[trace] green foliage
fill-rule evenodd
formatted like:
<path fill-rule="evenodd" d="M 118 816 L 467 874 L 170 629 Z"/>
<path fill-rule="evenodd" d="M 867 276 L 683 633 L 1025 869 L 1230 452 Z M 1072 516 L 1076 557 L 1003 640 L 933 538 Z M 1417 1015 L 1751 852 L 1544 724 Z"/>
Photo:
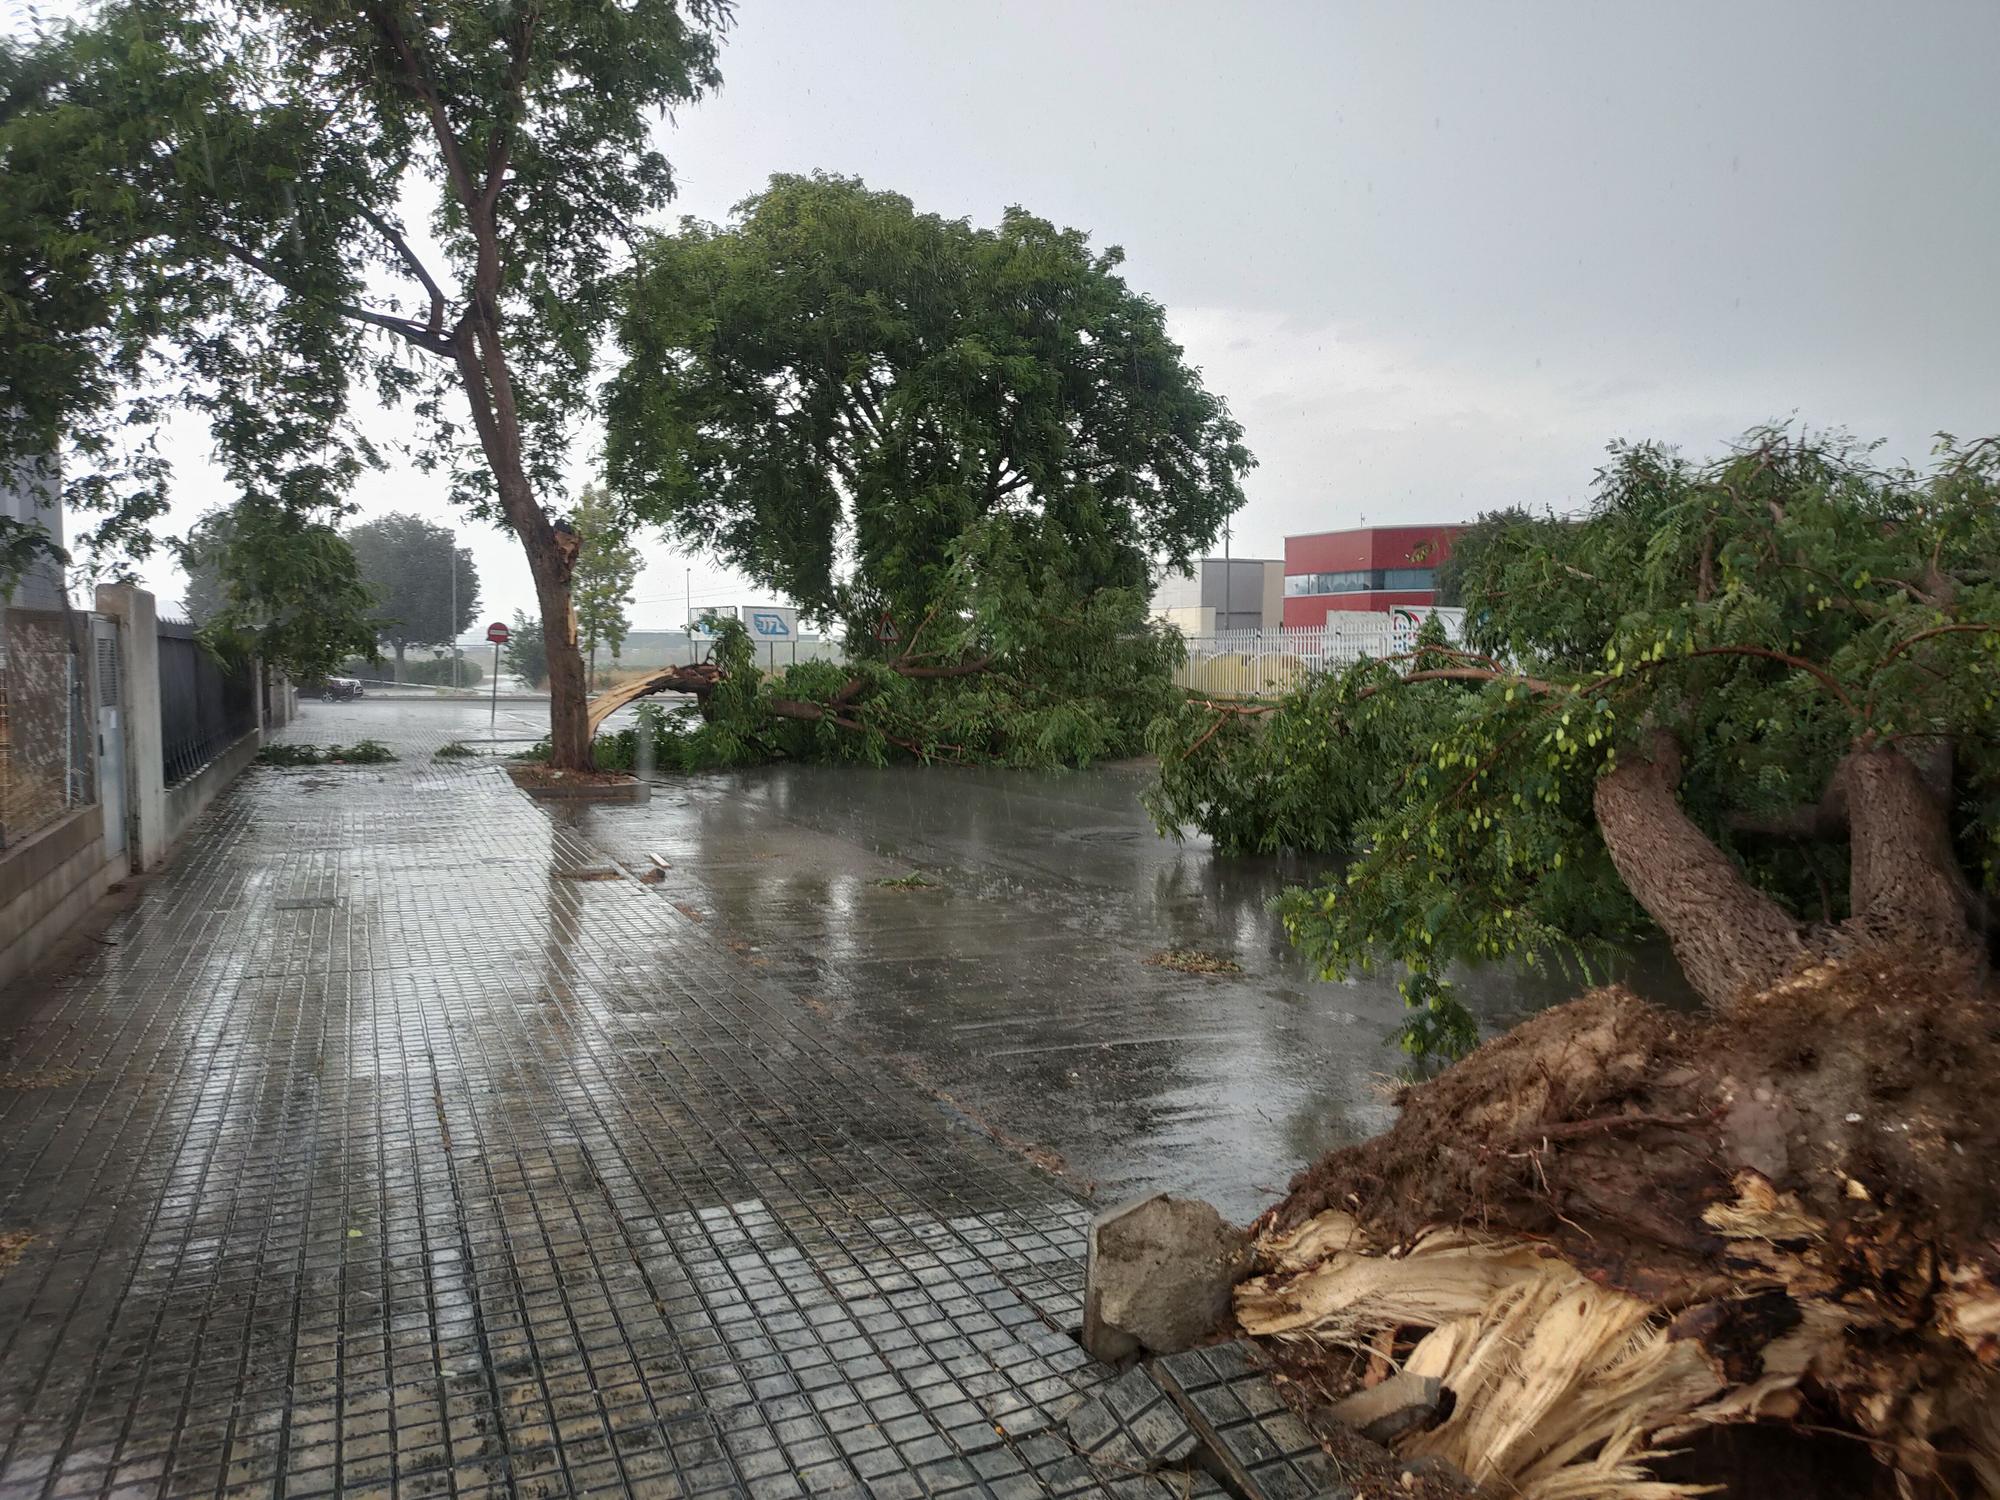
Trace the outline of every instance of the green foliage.
<path fill-rule="evenodd" d="M 480 758 L 480 752 L 460 741 L 455 740 L 446 743 L 435 751 L 432 758 L 436 761 L 460 761 Z"/>
<path fill-rule="evenodd" d="M 478 614 L 479 577 L 470 549 L 457 547 L 453 530 L 410 513 L 393 513 L 353 526 L 346 534 L 364 582 L 374 599 L 372 623 L 380 639 L 392 648 L 397 662 L 397 680 L 424 680 L 408 677 L 404 654 L 408 646 L 448 643 L 469 627 Z"/>
<path fill-rule="evenodd" d="M 1085 235 L 1010 208 L 996 230 L 916 212 L 908 200 L 846 178 L 779 176 L 724 229 L 691 221 L 645 248 L 619 334 L 627 359 L 609 395 L 607 452 L 612 489 L 640 515 L 721 556 L 818 617 L 846 620 L 852 655 L 878 654 L 873 630 L 885 614 L 908 636 L 950 589 L 964 539 L 983 525 L 1003 528 L 1031 578 L 1060 577 L 1082 598 L 1108 587 L 1144 591 L 1153 556 L 1185 566 L 1243 501 L 1239 480 L 1252 462 L 1222 401 L 1208 392 L 1167 333 L 1164 310 L 1120 277 L 1121 250 L 1092 251 Z"/>
<path fill-rule="evenodd" d="M 536 498 L 560 485 L 576 426 L 594 399 L 593 369 L 634 225 L 670 201 L 672 174 L 655 144 L 658 115 L 711 89 L 727 0 L 539 0 L 531 5 L 405 0 L 354 5 L 318 0 L 103 0 L 80 22 L 51 22 L 0 46 L 0 470 L 59 456 L 69 505 L 101 517 L 83 545 L 114 563 L 149 553 L 172 478 L 155 433 L 177 411 L 205 419 L 224 478 L 255 511 L 258 537 L 295 535 L 308 567 L 320 567 L 354 478 L 381 456 L 349 418 L 354 396 L 414 404 L 417 462 L 449 473 L 455 500 L 514 529 L 545 578 L 554 567 L 547 514 Z M 247 619 L 283 614 L 299 603 L 300 585 L 267 557 L 240 570 L 234 597 Z M 434 204 L 426 237 L 441 248 L 428 265 L 402 218 L 408 203 Z"/>
<path fill-rule="evenodd" d="M 949 591 L 894 659 L 799 662 L 774 679 L 759 670 L 755 645 L 739 621 L 709 618 L 714 659 L 725 671 L 699 719 L 674 713 L 653 718 L 658 768 L 701 771 L 775 759 L 883 764 L 895 758 L 1038 767 L 1076 766 L 1140 751 L 1147 725 L 1174 701 L 1171 674 L 1182 650 L 1178 636 L 1150 628 L 1143 594 L 1107 588 L 1087 596 L 1049 580 L 1032 589 L 1004 530 L 983 530 L 967 541 L 950 576 Z M 636 762 L 636 732 L 628 729 L 597 740 L 598 766 L 625 770 Z"/>
<path fill-rule="evenodd" d="M 523 611 L 515 610 L 508 640 L 502 649 L 506 668 L 531 686 L 541 686 L 548 681 L 548 661 L 543 627 L 541 621 L 530 619 Z"/>
<path fill-rule="evenodd" d="M 372 738 L 364 738 L 347 747 L 332 743 L 324 747 L 303 743 L 271 743 L 261 748 L 258 758 L 262 764 L 285 767 L 318 766 L 328 764 L 366 765 L 393 762 L 399 758 L 387 746 Z"/>
<path fill-rule="evenodd" d="M 1360 827 L 1396 792 L 1408 770 L 1409 747 L 1430 742 L 1465 704 L 1469 694 L 1460 688 L 1413 692 L 1383 692 L 1405 665 L 1368 662 L 1348 672 L 1317 674 L 1273 704 L 1244 704 L 1191 698 L 1175 703 L 1147 731 L 1147 749 L 1161 762 L 1158 776 L 1141 798 L 1162 834 L 1179 839 L 1189 827 L 1204 833 L 1224 855 L 1279 852 L 1326 853 L 1350 848 Z M 1442 666 L 1442 633 L 1433 617 L 1419 635 L 1419 661 Z"/>
<path fill-rule="evenodd" d="M 1956 748 L 1955 836 L 1969 876 L 2000 890 L 2000 830 L 1991 819 L 2000 768 L 2000 442 L 1943 443 L 1929 472 L 1878 471 L 1855 444 L 1771 429 L 1716 462 L 1697 465 L 1653 446 L 1615 448 L 1587 512 L 1575 518 L 1499 517 L 1459 541 L 1455 559 L 1467 613 L 1465 650 L 1395 664 L 1363 663 L 1286 701 L 1265 723 L 1229 723 L 1196 746 L 1213 713 L 1195 705 L 1154 729 L 1164 774 L 1152 802 L 1157 818 L 1209 826 L 1228 849 L 1347 846 L 1353 858 L 1315 889 L 1286 892 L 1280 907 L 1287 933 L 1329 979 L 1384 964 L 1401 966 L 1414 1016 L 1403 1040 L 1414 1051 L 1465 1049 L 1475 1034 L 1447 979 L 1455 965 L 1506 959 L 1587 965 L 1649 929 L 1612 864 L 1592 811 L 1596 781 L 1655 732 L 1668 731 L 1685 750 L 1678 798 L 1689 817 L 1736 859 L 1749 879 L 1807 921 L 1844 916 L 1845 847 L 1754 837 L 1756 823 L 1818 803 L 1841 756 L 1861 744 L 1949 741 Z"/>
<path fill-rule="evenodd" d="M 227 658 L 253 656 L 301 681 L 327 676 L 352 653 L 374 654 L 375 634 L 369 619 L 371 602 L 348 544 L 331 525 L 258 500 L 248 499 L 205 515 L 176 546 L 191 582 L 186 604 L 208 647 Z"/>
<path fill-rule="evenodd" d="M 594 664 L 597 645 L 607 645 L 615 659 L 631 626 L 628 612 L 635 582 L 644 561 L 638 549 L 624 540 L 626 522 L 600 487 L 586 486 L 570 518 L 580 542 L 572 577 L 572 591 L 580 646 Z"/>

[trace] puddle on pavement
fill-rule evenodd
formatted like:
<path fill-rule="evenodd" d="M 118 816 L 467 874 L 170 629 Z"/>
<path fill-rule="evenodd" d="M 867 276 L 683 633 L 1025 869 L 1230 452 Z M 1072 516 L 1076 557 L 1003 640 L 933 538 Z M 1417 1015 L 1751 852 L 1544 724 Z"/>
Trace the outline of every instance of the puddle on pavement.
<path fill-rule="evenodd" d="M 1003 1137 L 1059 1156 L 1069 1177 L 1107 1202 L 1160 1188 L 1197 1192 L 1240 1221 L 1259 1211 L 1301 1165 L 1333 1146 L 1365 1138 L 1386 1126 L 1401 1056 L 1388 1042 L 1402 1015 L 1392 976 L 1323 984 L 1289 948 L 1267 903 L 1284 885 L 1311 878 L 1327 861 L 1216 858 L 1200 840 L 1179 844 L 1156 837 L 1137 799 L 1150 773 L 1136 765 L 1077 773 L 786 767 L 660 782 L 649 805 L 564 809 L 558 815 L 626 866 L 667 865 L 658 896 L 706 916 L 723 944 L 757 958 L 749 976 L 803 997 L 809 1011 Z M 1579 988 L 1561 976 L 1491 970 L 1466 984 L 1467 997 L 1489 1029 L 1502 1029 Z M 1188 973 L 1158 961 L 1168 952 L 1210 954 L 1238 971 Z M 1648 993 L 1671 986 L 1653 963 L 1636 976 Z"/>

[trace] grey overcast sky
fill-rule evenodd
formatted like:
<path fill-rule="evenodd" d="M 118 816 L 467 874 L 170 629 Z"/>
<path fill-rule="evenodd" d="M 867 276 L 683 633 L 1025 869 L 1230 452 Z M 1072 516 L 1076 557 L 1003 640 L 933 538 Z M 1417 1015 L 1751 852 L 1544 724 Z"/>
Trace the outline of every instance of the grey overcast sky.
<path fill-rule="evenodd" d="M 775 171 L 835 170 L 908 195 L 921 208 L 989 223 L 1011 202 L 1126 248 L 1131 282 L 1161 300 L 1206 381 L 1229 400 L 1259 461 L 1233 535 L 1237 555 L 1278 555 L 1284 534 L 1371 521 L 1455 519 L 1502 503 L 1570 504 L 1581 498 L 1608 439 L 1657 437 L 1703 453 L 1764 419 L 1788 416 L 1885 440 L 1887 456 L 1922 461 L 1935 431 L 2000 432 L 2000 113 L 1994 95 L 2000 4 L 1981 3 L 1326 3 L 1043 0 L 745 0 L 722 59 L 723 89 L 664 131 L 687 213 L 718 220 Z M 530 602 L 527 572 L 509 539 L 471 526 L 494 614 Z M 649 537 L 638 622 L 678 623 L 686 562 Z M 364 509 L 444 509 L 422 479 L 397 473 L 363 486 Z M 749 596 L 715 566 L 694 560 L 697 603 Z M 226 497 L 190 473 L 188 513 Z"/>

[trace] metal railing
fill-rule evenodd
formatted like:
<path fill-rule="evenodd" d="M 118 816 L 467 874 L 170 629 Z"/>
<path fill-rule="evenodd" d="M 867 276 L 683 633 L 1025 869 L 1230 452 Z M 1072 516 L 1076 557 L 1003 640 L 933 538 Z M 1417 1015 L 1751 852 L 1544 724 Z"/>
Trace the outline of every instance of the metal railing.
<path fill-rule="evenodd" d="M 1224 632 L 1186 639 L 1187 659 L 1175 674 L 1176 685 L 1193 692 L 1231 697 L 1277 697 L 1302 687 L 1316 673 L 1340 670 L 1365 657 L 1383 659 L 1413 651 L 1424 619 L 1435 614 L 1450 640 L 1459 640 L 1464 614 L 1463 609 L 1436 608 L 1419 613 L 1411 610 L 1346 612 L 1323 627 Z"/>
<path fill-rule="evenodd" d="M 95 798 L 92 755 L 92 716 L 83 636 L 89 617 L 69 612 L 0 608 L 0 847 L 7 847 Z"/>
<path fill-rule="evenodd" d="M 162 619 L 157 624 L 164 785 L 171 787 L 194 773 L 256 726 L 256 698 L 248 664 L 225 664 L 200 643 L 193 624 Z"/>

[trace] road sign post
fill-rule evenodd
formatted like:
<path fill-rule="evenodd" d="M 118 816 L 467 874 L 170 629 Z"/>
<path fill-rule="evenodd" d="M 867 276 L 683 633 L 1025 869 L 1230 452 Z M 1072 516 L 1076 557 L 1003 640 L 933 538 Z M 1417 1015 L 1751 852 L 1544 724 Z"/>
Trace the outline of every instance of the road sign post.
<path fill-rule="evenodd" d="M 489 718 L 489 739 L 493 738 L 497 731 L 497 698 L 502 646 L 509 640 L 509 627 L 503 622 L 495 621 L 488 626 L 487 639 L 494 644 L 494 659 Z"/>

